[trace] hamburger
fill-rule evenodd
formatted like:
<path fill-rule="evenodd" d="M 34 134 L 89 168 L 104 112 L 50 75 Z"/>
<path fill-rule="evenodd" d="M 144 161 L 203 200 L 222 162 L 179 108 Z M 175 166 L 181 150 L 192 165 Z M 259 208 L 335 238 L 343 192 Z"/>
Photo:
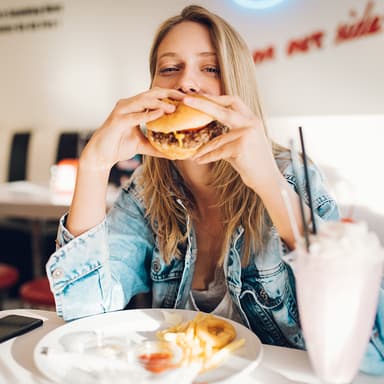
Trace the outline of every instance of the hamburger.
<path fill-rule="evenodd" d="M 229 128 L 225 125 L 216 120 L 211 116 L 203 112 L 188 106 L 179 101 L 166 99 L 166 101 L 175 105 L 176 107 L 174 112 L 170 114 L 165 114 L 159 118 L 146 124 L 147 128 L 146 135 L 150 143 L 158 150 L 171 159 L 186 159 L 190 157 L 204 144 L 216 137 L 228 132 Z"/>

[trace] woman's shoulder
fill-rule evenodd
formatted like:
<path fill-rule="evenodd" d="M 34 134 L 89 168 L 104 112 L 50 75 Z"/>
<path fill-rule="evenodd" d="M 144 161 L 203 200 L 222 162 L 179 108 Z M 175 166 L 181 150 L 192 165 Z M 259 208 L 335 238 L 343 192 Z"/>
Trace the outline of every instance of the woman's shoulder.
<path fill-rule="evenodd" d="M 310 184 L 313 202 L 316 209 L 320 217 L 331 220 L 337 220 L 340 215 L 336 202 L 328 190 L 328 184 L 322 170 L 309 157 L 308 162 L 308 176 Z M 296 191 L 300 190 L 303 195 L 306 202 L 308 203 L 309 196 L 308 196 L 306 188 L 306 179 L 304 173 L 304 166 L 302 161 L 300 161 L 298 172 L 295 172 L 291 157 L 291 153 L 289 149 L 286 149 L 278 152 L 275 156 L 276 162 L 282 174 L 286 180 Z"/>
<path fill-rule="evenodd" d="M 139 203 L 139 204 L 143 204 L 143 199 L 142 194 L 143 190 L 142 175 L 142 164 L 135 169 L 135 170 L 127 181 L 122 185 L 120 195 L 120 199 L 132 199 Z"/>
<path fill-rule="evenodd" d="M 277 151 L 274 156 L 277 164 L 280 171 L 287 179 L 295 184 L 298 182 L 302 182 L 305 180 L 296 180 L 295 173 L 293 166 L 292 158 L 290 150 L 286 148 L 282 148 Z M 308 158 L 308 167 L 310 175 L 317 177 L 320 180 L 324 180 L 324 175 L 322 171 L 309 156 Z M 300 155 L 299 162 L 300 160 L 299 169 L 299 176 L 304 176 L 302 171 L 303 163 Z"/>

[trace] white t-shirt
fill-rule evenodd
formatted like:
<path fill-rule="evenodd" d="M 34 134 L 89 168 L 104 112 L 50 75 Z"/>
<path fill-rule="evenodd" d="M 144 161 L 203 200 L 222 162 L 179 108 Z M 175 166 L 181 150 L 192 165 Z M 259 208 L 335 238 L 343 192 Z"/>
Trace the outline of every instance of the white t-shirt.
<path fill-rule="evenodd" d="M 214 279 L 209 284 L 207 290 L 190 290 L 189 299 L 186 306 L 186 309 L 194 310 L 212 314 L 212 315 L 221 316 L 235 321 L 242 324 L 242 320 L 237 310 L 234 306 L 231 298 L 228 292 L 225 279 L 223 268 L 221 267 L 216 269 Z"/>

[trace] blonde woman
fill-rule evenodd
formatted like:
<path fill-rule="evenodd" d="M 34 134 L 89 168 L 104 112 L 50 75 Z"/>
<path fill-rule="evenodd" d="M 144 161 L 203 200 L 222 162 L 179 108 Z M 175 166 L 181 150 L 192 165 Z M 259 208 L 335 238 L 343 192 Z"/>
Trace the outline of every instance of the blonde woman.
<path fill-rule="evenodd" d="M 119 101 L 105 122 L 95 133 L 81 154 L 76 189 L 69 213 L 61 219 L 58 237 L 58 248 L 47 263 L 47 271 L 55 297 L 58 314 L 67 320 L 124 308 L 136 294 L 151 292 L 153 307 L 182 308 L 200 310 L 227 317 L 242 323 L 254 331 L 264 343 L 304 348 L 295 295 L 294 275 L 280 257 L 294 247 L 294 238 L 281 195 L 282 188 L 287 191 L 297 222 L 301 223 L 296 189 L 304 180 L 296 180 L 293 174 L 289 153 L 272 142 L 267 136 L 257 93 L 252 58 L 243 40 L 231 26 L 218 16 L 199 6 L 188 6 L 177 16 L 170 18 L 161 25 L 155 37 L 150 55 L 151 88 L 141 94 Z M 207 113 L 230 128 L 229 132 L 205 144 L 192 158 L 185 160 L 168 160 L 149 143 L 139 126 L 174 111 L 174 105 L 166 102 L 166 98 L 173 99 Z M 105 198 L 109 173 L 113 165 L 137 154 L 144 154 L 144 164 L 138 168 L 106 217 Z M 318 170 L 311 164 L 310 172 L 315 213 L 319 221 L 339 218 L 335 203 L 325 190 Z M 191 98 L 195 93 L 206 98 Z"/>

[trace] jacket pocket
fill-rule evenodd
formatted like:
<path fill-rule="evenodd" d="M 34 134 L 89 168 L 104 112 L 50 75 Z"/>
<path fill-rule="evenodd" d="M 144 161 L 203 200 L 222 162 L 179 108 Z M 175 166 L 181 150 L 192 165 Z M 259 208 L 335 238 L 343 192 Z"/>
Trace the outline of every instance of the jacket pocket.
<path fill-rule="evenodd" d="M 240 299 L 242 307 L 248 318 L 252 329 L 260 338 L 265 343 L 299 348 L 303 348 L 304 344 L 300 329 L 299 318 L 296 301 L 293 275 L 285 264 L 282 262 L 274 267 L 266 270 L 258 270 L 255 265 L 250 266 L 244 271 L 242 279 L 243 281 Z"/>
<path fill-rule="evenodd" d="M 154 256 L 151 263 L 151 274 L 153 297 L 153 306 L 155 307 L 174 308 L 176 299 L 183 272 L 183 261 L 174 259 L 169 264 L 165 264 L 159 254 L 155 252 Z"/>
<path fill-rule="evenodd" d="M 287 294 L 287 286 L 285 276 L 285 266 L 281 261 L 277 266 L 264 270 L 260 270 L 253 264 L 245 269 L 242 275 L 243 287 L 242 292 L 251 291 L 255 299 L 260 306 L 266 309 L 274 309 L 279 307 L 282 305 Z"/>

